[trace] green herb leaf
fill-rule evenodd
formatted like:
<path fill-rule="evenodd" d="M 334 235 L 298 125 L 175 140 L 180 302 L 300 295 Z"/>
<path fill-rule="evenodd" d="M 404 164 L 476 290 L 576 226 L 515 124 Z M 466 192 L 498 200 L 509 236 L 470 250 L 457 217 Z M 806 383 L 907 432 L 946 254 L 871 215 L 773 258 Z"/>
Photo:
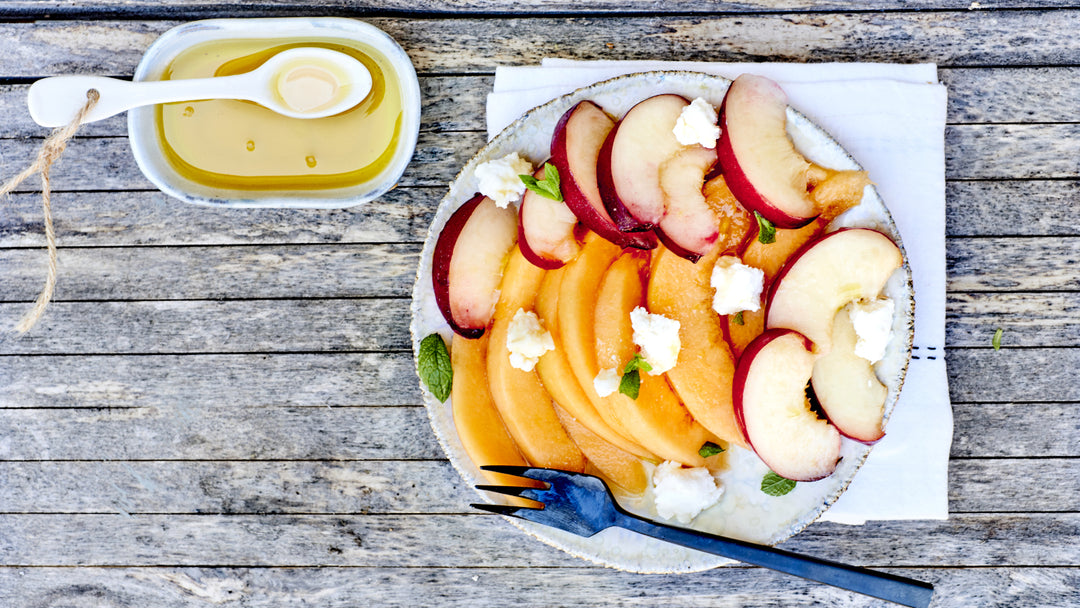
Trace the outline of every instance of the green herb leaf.
<path fill-rule="evenodd" d="M 766 219 L 758 212 L 754 210 L 754 215 L 757 221 L 759 230 L 758 235 L 758 241 L 763 244 L 771 244 L 775 242 L 776 229 L 772 222 Z"/>
<path fill-rule="evenodd" d="M 560 178 L 558 170 L 555 166 L 549 163 L 545 163 L 544 168 L 544 180 L 538 180 L 531 175 L 519 175 L 519 177 L 528 189 L 540 195 L 553 200 L 561 202 L 564 200 L 561 192 L 560 183 Z"/>
<path fill-rule="evenodd" d="M 422 381 L 428 389 L 438 399 L 443 403 L 450 396 L 453 372 L 450 357 L 442 337 L 438 334 L 431 334 L 421 341 L 419 352 L 418 371 Z"/>
<path fill-rule="evenodd" d="M 796 482 L 781 476 L 770 470 L 763 478 L 760 487 L 761 491 L 771 496 L 779 497 L 790 493 L 796 486 Z"/>
<path fill-rule="evenodd" d="M 635 400 L 638 398 L 640 389 L 640 377 L 639 373 L 636 369 L 624 374 L 620 381 L 619 392 Z"/>
<path fill-rule="evenodd" d="M 698 453 L 702 458 L 706 458 L 725 452 L 724 448 L 712 442 L 705 442 L 699 450 Z"/>
<path fill-rule="evenodd" d="M 740 311 L 733 317 L 732 321 L 737 325 L 741 326 L 745 324 L 743 313 L 745 311 Z"/>
<path fill-rule="evenodd" d="M 647 372 L 651 372 L 653 368 L 644 358 L 640 352 L 634 355 L 632 359 L 628 362 L 624 368 L 623 373 L 626 374 L 637 370 L 641 370 Z"/>
<path fill-rule="evenodd" d="M 995 332 L 992 339 L 992 345 L 995 351 L 999 351 L 1001 347 L 1001 342 L 1004 330 L 1002 328 L 998 328 Z"/>

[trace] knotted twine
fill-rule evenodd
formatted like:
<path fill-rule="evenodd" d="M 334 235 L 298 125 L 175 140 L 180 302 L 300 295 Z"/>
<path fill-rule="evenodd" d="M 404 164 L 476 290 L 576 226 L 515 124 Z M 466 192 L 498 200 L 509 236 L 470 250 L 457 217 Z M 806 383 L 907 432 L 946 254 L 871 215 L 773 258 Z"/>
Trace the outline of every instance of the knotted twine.
<path fill-rule="evenodd" d="M 51 210 L 50 168 L 59 158 L 89 112 L 98 102 L 100 95 L 96 89 L 89 89 L 87 93 L 87 101 L 68 125 L 54 129 L 43 145 L 34 162 L 28 167 L 0 187 L 0 198 L 6 195 L 35 173 L 40 173 L 41 177 L 45 233 L 48 252 L 48 271 L 44 287 L 38 296 L 33 307 L 14 328 L 19 332 L 25 333 L 35 325 L 42 315 L 53 294 L 57 275 L 57 248 Z"/>

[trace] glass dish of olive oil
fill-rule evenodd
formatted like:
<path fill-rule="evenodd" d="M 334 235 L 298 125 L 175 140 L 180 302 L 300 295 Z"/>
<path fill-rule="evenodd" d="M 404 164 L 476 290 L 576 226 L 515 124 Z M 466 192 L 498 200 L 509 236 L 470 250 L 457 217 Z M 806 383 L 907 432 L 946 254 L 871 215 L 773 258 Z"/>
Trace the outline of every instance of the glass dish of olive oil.
<path fill-rule="evenodd" d="M 314 119 L 289 118 L 249 101 L 217 99 L 164 104 L 134 110 L 129 113 L 129 134 L 136 159 L 145 175 L 165 192 L 191 203 L 226 206 L 269 207 L 346 207 L 374 199 L 395 185 L 412 155 L 419 128 L 419 89 L 414 70 L 403 50 L 382 31 L 356 20 L 333 18 L 298 18 L 290 19 L 225 19 L 190 23 L 166 32 L 147 52 L 136 73 L 136 80 L 167 80 L 228 76 L 252 71 L 278 52 L 297 47 L 320 47 L 346 53 L 361 61 L 372 75 L 372 91 L 359 105 L 338 115 Z"/>

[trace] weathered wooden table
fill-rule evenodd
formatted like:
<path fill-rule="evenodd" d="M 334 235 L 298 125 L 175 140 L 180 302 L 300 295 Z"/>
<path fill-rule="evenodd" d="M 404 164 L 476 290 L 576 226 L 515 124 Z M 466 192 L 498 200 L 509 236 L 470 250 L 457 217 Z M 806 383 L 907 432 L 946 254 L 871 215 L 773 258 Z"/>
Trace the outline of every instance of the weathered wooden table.
<path fill-rule="evenodd" d="M 184 20 L 228 16 L 340 15 L 361 18 L 387 31 L 406 48 L 421 75 L 424 115 L 418 151 L 399 188 L 369 206 L 339 211 L 228 211 L 187 206 L 154 190 L 132 161 L 122 117 L 87 126 L 53 172 L 60 251 L 60 283 L 45 319 L 27 336 L 0 331 L 0 607 L 351 606 L 880 606 L 881 602 L 741 565 L 693 575 L 647 576 L 617 572 L 574 559 L 467 507 L 475 497 L 444 459 L 420 404 L 407 331 L 409 295 L 420 245 L 445 185 L 483 142 L 483 104 L 496 65 L 534 64 L 543 56 L 712 60 L 937 62 L 950 93 L 947 134 L 947 358 L 956 423 L 950 470 L 948 522 L 880 522 L 858 527 L 816 523 L 784 547 L 931 581 L 937 585 L 936 606 L 1079 606 L 1080 590 L 1080 269 L 1080 8 L 1046 0 L 914 0 L 899 7 L 886 0 L 754 0 L 738 3 L 643 0 L 415 0 L 295 2 L 220 0 L 8 0 L 0 4 L 0 176 L 10 177 L 32 158 L 44 135 L 24 110 L 27 85 L 40 76 L 83 72 L 128 76 L 154 37 Z M 46 264 L 39 195 L 28 189 L 0 203 L 0 326 L 8 328 L 27 310 L 40 287 Z M 990 348 L 996 327 L 1005 328 L 1002 351 Z"/>

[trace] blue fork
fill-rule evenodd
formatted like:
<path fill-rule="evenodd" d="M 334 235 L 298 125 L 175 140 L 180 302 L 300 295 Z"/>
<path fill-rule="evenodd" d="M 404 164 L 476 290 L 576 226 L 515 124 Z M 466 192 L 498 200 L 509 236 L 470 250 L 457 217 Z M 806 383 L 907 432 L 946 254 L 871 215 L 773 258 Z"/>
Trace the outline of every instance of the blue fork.
<path fill-rule="evenodd" d="M 518 466 L 482 466 L 483 470 L 546 482 L 547 488 L 514 487 L 478 484 L 477 489 L 528 499 L 542 503 L 542 508 L 487 504 L 472 504 L 476 508 L 493 513 L 515 517 L 564 530 L 587 538 L 609 527 L 620 527 L 648 536 L 694 549 L 797 576 L 914 608 L 927 608 L 934 590 L 931 584 L 862 568 L 802 555 L 776 548 L 667 525 L 642 518 L 629 513 L 618 505 L 604 481 L 595 476 L 549 469 Z"/>

